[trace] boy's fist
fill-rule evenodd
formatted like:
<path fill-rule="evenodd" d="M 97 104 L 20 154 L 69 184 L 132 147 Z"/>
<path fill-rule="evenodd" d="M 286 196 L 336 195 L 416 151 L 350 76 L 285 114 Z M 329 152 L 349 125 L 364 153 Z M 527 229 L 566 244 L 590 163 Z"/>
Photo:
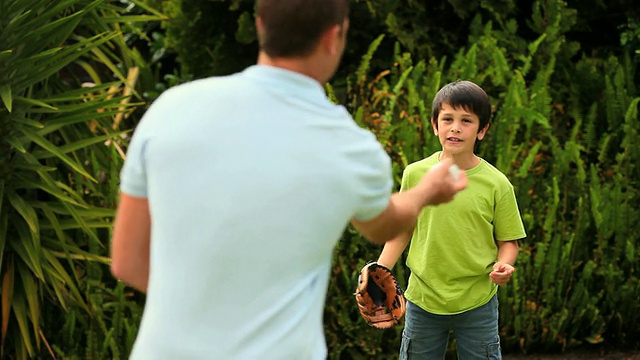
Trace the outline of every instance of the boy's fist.
<path fill-rule="evenodd" d="M 493 267 L 493 271 L 489 275 L 493 282 L 500 286 L 504 285 L 509 282 L 512 276 L 513 272 L 515 272 L 515 268 L 510 264 L 502 262 L 496 262 Z"/>

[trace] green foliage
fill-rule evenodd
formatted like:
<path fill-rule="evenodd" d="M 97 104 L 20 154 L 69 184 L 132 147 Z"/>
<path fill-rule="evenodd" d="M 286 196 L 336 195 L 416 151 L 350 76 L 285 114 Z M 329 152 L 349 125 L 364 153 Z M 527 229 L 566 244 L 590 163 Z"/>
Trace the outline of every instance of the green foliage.
<path fill-rule="evenodd" d="M 327 344 L 330 350 L 328 359 L 356 359 L 389 358 L 390 354 L 397 353 L 402 329 L 397 327 L 385 330 L 374 329 L 364 322 L 355 308 L 355 300 L 353 293 L 357 286 L 357 275 L 366 261 L 376 259 L 380 250 L 377 246 L 369 245 L 354 231 L 350 229 L 345 232 L 344 239 L 337 244 L 336 253 L 341 255 L 335 257 L 331 275 L 331 283 L 327 297 L 325 309 L 324 325 Z M 400 282 L 404 281 L 401 274 L 397 274 Z"/>
<path fill-rule="evenodd" d="M 128 353 L 131 343 L 123 340 L 131 337 L 137 327 L 134 317 L 123 321 L 123 313 L 140 307 L 124 296 L 124 289 L 111 280 L 108 270 L 107 246 L 117 191 L 117 179 L 122 160 L 121 137 L 126 133 L 118 130 L 118 123 L 138 105 L 131 101 L 137 66 L 143 65 L 137 53 L 126 45 L 122 30 L 132 31 L 131 22 L 159 19 L 151 15 L 129 15 L 123 1 L 119 5 L 104 1 L 68 0 L 55 2 L 36 0 L 11 0 L 0 3 L 0 89 L 2 101 L 0 108 L 0 271 L 2 278 L 2 355 L 8 358 L 28 358 L 71 354 L 85 358 L 102 358 Z"/>
<path fill-rule="evenodd" d="M 417 1 L 359 0 L 351 2 L 349 44 L 335 81 L 325 89 L 334 101 L 344 103 L 360 125 L 373 130 L 393 160 L 394 178 L 398 184 L 405 166 L 440 149 L 430 124 L 431 99 L 442 85 L 459 77 L 477 82 L 492 96 L 493 125 L 477 152 L 502 170 L 513 181 L 529 237 L 524 241 L 513 281 L 500 291 L 502 341 L 505 351 L 561 350 L 584 344 L 637 345 L 640 289 L 638 257 L 640 250 L 640 195 L 638 89 L 640 26 L 634 0 L 600 1 L 533 1 L 521 3 L 511 0 L 468 2 L 453 0 L 426 3 Z M 0 249 L 2 357 L 10 358 L 41 358 L 88 359 L 125 358 L 133 345 L 145 298 L 111 279 L 107 266 L 108 243 L 127 131 L 136 120 L 134 98 L 153 99 L 167 88 L 190 79 L 238 71 L 255 62 L 257 51 L 252 17 L 253 1 L 109 0 L 10 0 L 0 2 Z M 377 259 L 380 250 L 349 228 L 336 248 L 325 312 L 325 327 L 330 359 L 386 359 L 396 357 L 402 326 L 382 331 L 370 328 L 359 318 L 353 296 L 358 270 L 366 261 Z M 404 287 L 409 270 L 399 264 L 394 270 Z"/>
<path fill-rule="evenodd" d="M 369 32 L 374 30 L 378 33 L 385 33 L 398 42 L 404 48 L 419 58 L 440 57 L 444 54 L 454 53 L 467 43 L 468 29 L 470 24 L 476 16 L 483 16 L 502 23 L 516 12 L 516 2 L 512 0 L 488 1 L 473 2 L 456 0 L 451 0 L 432 2 L 427 3 L 413 0 L 403 2 L 382 0 L 357 0 L 351 5 L 354 13 L 368 11 L 370 18 L 369 22 L 361 25 L 367 27 Z"/>
<path fill-rule="evenodd" d="M 639 97 L 634 84 L 638 64 L 612 56 L 606 59 L 583 57 L 570 65 L 568 61 L 578 48 L 564 36 L 575 20 L 575 12 L 559 1 L 535 2 L 531 23 L 539 36 L 528 44 L 515 40 L 515 27 L 502 26 L 497 30 L 488 22 L 474 21 L 473 42 L 450 59 L 414 61 L 396 45 L 393 68 L 372 74 L 369 63 L 379 42 L 375 41 L 349 84 L 347 105 L 359 124 L 372 130 L 392 157 L 397 183 L 406 164 L 421 159 L 440 147 L 430 128 L 430 101 L 437 90 L 447 82 L 460 78 L 471 80 L 483 86 L 492 97 L 494 116 L 491 129 L 479 148 L 479 154 L 494 164 L 510 178 L 516 189 L 528 236 L 522 244 L 516 272 L 510 284 L 500 289 L 502 346 L 507 351 L 561 351 L 584 344 L 637 345 L 640 286 L 637 257 L 640 250 L 640 231 L 636 225 L 640 219 L 640 170 L 638 165 L 639 145 L 636 139 L 640 126 L 638 111 Z M 397 353 L 400 341 L 399 327 L 381 333 L 370 329 L 358 319 L 356 306 L 345 296 L 354 290 L 357 271 L 366 261 L 378 258 L 380 249 L 367 243 L 357 234 L 348 231 L 334 254 L 334 271 L 327 299 L 325 319 L 331 358 L 387 358 Z M 408 269 L 398 264 L 395 269 L 404 283 Z M 558 79 L 573 79 L 561 84 Z"/>
<path fill-rule="evenodd" d="M 197 78 L 214 75 L 226 75 L 240 70 L 255 62 L 257 55 L 257 47 L 255 43 L 255 27 L 253 21 L 253 2 L 237 0 L 229 1 L 219 1 L 197 0 L 193 1 L 173 0 L 162 0 L 162 6 L 163 12 L 168 18 L 162 22 L 162 26 L 165 31 L 165 42 L 164 46 L 177 54 L 177 59 L 181 66 L 180 74 L 186 76 L 193 74 Z"/>

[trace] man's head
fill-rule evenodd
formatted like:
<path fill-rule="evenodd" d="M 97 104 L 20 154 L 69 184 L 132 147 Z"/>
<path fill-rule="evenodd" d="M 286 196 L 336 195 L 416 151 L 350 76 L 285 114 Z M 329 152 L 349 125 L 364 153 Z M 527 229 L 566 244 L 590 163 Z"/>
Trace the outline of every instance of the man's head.
<path fill-rule="evenodd" d="M 481 87 L 470 81 L 457 80 L 446 85 L 440 89 L 434 98 L 432 106 L 432 119 L 437 120 L 443 104 L 447 104 L 455 109 L 462 108 L 478 116 L 479 122 L 479 126 L 478 131 L 482 131 L 490 123 L 491 117 L 491 106 L 489 98 L 485 91 Z"/>
<path fill-rule="evenodd" d="M 332 27 L 337 26 L 344 32 L 343 26 L 348 17 L 348 7 L 347 0 L 257 0 L 256 15 L 260 22 L 258 33 L 261 51 L 265 52 L 268 56 L 273 58 L 304 57 L 312 53 L 324 33 Z"/>
<path fill-rule="evenodd" d="M 328 80 L 334 74 L 337 69 L 346 45 L 346 35 L 348 28 L 348 7 L 347 0 L 257 0 L 256 15 L 256 24 L 260 46 L 259 63 L 282 67 L 299 72 L 314 78 L 322 83 Z"/>

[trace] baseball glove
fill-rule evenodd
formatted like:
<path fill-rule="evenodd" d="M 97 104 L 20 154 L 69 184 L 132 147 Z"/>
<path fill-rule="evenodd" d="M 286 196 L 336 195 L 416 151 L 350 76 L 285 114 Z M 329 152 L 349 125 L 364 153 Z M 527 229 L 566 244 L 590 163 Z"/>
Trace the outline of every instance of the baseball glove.
<path fill-rule="evenodd" d="M 406 311 L 406 299 L 404 298 L 403 291 L 399 286 L 396 279 L 389 268 L 374 262 L 365 265 L 361 270 L 358 279 L 358 286 L 355 293 L 355 296 L 359 311 L 363 319 L 371 326 L 382 329 L 388 328 L 398 323 Z"/>

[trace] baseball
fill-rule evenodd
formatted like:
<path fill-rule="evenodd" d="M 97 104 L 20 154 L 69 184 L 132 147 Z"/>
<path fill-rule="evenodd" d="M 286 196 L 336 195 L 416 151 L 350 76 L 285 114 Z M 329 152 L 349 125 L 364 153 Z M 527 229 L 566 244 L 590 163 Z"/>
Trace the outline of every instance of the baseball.
<path fill-rule="evenodd" d="M 460 175 L 460 169 L 457 165 L 453 164 L 454 165 L 451 165 L 449 169 L 449 173 L 456 182 L 459 179 Z"/>

